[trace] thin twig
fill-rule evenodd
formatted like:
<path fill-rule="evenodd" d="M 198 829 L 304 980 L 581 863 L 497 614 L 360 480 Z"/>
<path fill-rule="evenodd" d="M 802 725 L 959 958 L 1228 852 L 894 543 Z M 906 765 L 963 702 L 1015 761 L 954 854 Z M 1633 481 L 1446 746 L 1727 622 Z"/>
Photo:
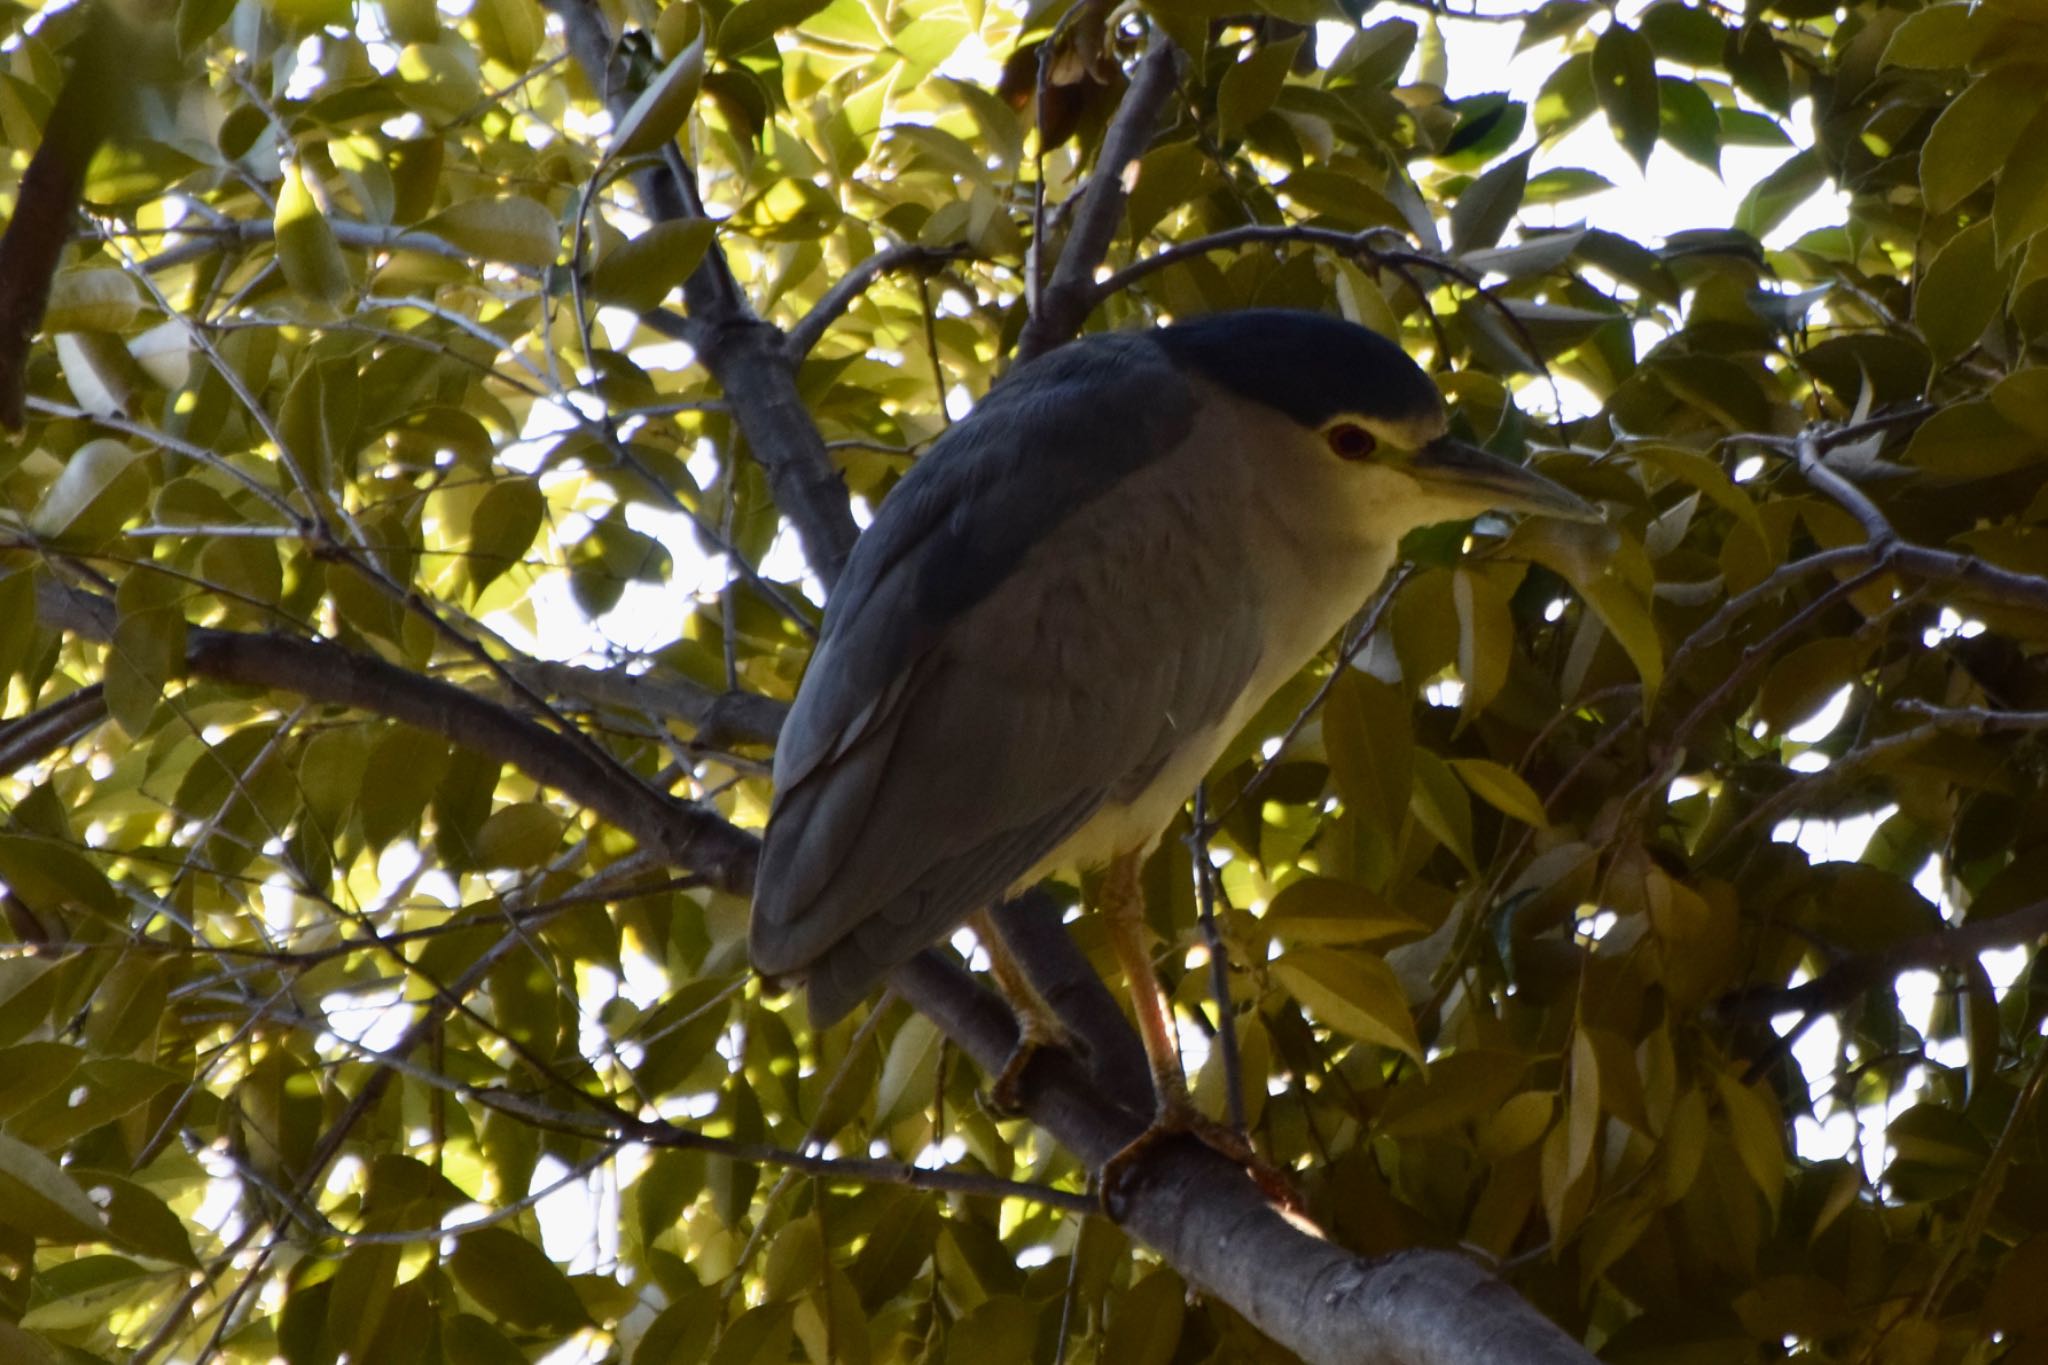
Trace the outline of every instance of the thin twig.
<path fill-rule="evenodd" d="M 1208 954 L 1211 995 L 1218 1011 L 1217 1042 L 1221 1050 L 1226 1092 L 1232 1126 L 1240 1137 L 1245 1137 L 1248 1127 L 1241 1061 L 1230 989 L 1228 950 L 1215 917 L 1216 871 L 1210 856 L 1206 782 L 1197 785 L 1193 806 L 1193 827 L 1188 837 L 1196 885 L 1198 917 Z"/>
<path fill-rule="evenodd" d="M 1073 336 L 1095 305 L 1093 274 L 1103 260 L 1122 216 L 1126 200 L 1125 175 L 1150 143 L 1158 117 L 1174 84 L 1179 50 L 1162 32 L 1154 32 L 1150 49 L 1140 61 L 1119 108 L 1104 137 L 1095 167 L 1057 263 L 1020 335 L 1015 358 L 1021 363 Z"/>
<path fill-rule="evenodd" d="M 791 363 L 800 362 L 818 343 L 836 320 L 881 276 L 902 269 L 929 270 L 947 262 L 968 257 L 972 253 L 966 244 L 935 247 L 907 242 L 884 248 L 856 265 L 839 278 L 801 319 L 789 328 L 782 345 Z"/>

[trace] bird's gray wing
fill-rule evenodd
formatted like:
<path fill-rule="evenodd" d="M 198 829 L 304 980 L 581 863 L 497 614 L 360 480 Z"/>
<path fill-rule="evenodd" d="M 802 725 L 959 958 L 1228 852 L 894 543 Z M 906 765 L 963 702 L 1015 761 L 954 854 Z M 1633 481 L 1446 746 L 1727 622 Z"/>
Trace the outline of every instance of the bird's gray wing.
<path fill-rule="evenodd" d="M 1017 368 L 963 421 L 952 427 L 890 492 L 875 520 L 856 544 L 833 595 L 798 698 L 778 738 L 773 775 L 779 797 L 862 738 L 890 712 L 915 665 L 949 629 L 954 619 L 992 591 L 1061 521 L 1176 444 L 1188 430 L 1191 390 L 1149 336 L 1111 333 L 1070 344 Z"/>
<path fill-rule="evenodd" d="M 1180 495 L 1159 456 L 1178 447 L 1192 424 L 1193 393 L 1149 351 L 1108 351 L 1111 373 L 1067 371 L 1028 391 L 1029 403 L 998 404 L 1003 388 L 950 435 L 952 468 L 916 487 L 907 478 L 856 551 L 777 753 L 778 792 L 763 854 L 751 939 L 756 966 L 771 974 L 811 971 L 818 1018 L 849 1005 L 880 975 L 1004 892 L 1099 810 L 1155 772 L 1183 735 L 1227 712 L 1257 658 L 1256 607 L 1232 581 L 1229 537 L 1201 524 L 1201 505 Z M 1208 545 L 1203 574 L 1181 568 L 1194 542 Z M 1111 513 L 1139 498 L 1140 516 Z M 889 516 L 906 492 L 917 499 Z"/>

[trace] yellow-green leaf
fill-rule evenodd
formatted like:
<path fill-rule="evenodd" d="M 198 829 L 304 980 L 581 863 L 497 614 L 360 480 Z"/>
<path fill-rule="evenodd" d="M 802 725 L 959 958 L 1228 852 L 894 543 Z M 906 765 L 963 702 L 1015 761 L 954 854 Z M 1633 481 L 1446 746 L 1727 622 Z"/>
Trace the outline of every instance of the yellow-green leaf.
<path fill-rule="evenodd" d="M 1992 216 L 1999 257 L 2006 258 L 2048 226 L 2048 106 L 2042 107 L 2026 125 L 1999 175 Z"/>
<path fill-rule="evenodd" d="M 111 536 L 149 500 L 149 481 L 141 465 L 141 453 L 112 438 L 101 438 L 86 442 L 71 453 L 57 478 L 29 518 L 29 526 L 37 535 L 86 545 L 97 544 Z"/>
<path fill-rule="evenodd" d="M 1922 144 L 1919 167 L 1922 192 L 1930 213 L 1946 213 L 2000 169 L 2042 102 L 2044 88 L 2036 70 L 2026 67 L 2006 67 L 1992 70 L 1969 86 L 1942 111 Z"/>
<path fill-rule="evenodd" d="M 1442 759 L 1428 749 L 1418 748 L 1415 753 L 1414 784 L 1410 807 L 1418 822 L 1447 847 L 1470 870 L 1477 871 L 1472 835 L 1470 803 L 1465 791 Z"/>
<path fill-rule="evenodd" d="M 1447 761 L 1460 780 L 1484 801 L 1513 818 L 1538 829 L 1547 828 L 1548 820 L 1541 800 L 1527 782 L 1512 770 L 1494 761 L 1478 758 L 1452 758 Z"/>
<path fill-rule="evenodd" d="M 551 806 L 539 801 L 510 804 L 494 812 L 485 820 L 476 837 L 475 852 L 479 865 L 490 868 L 532 868 L 543 862 L 557 850 L 566 823 L 563 816 Z"/>
<path fill-rule="evenodd" d="M 0 1133 L 0 1223 L 12 1226 L 42 1242 L 70 1244 L 103 1240 L 107 1232 L 101 1213 L 72 1178 L 44 1153 L 7 1134 Z"/>
<path fill-rule="evenodd" d="M 52 334 L 77 331 L 121 332 L 135 320 L 143 303 L 139 289 L 125 271 L 101 266 L 63 270 L 52 279 L 48 304 L 43 320 L 43 331 Z"/>
<path fill-rule="evenodd" d="M 606 251 L 592 276 L 592 293 L 600 301 L 644 313 L 658 307 L 671 290 L 680 286 L 699 265 L 714 239 L 714 224 L 707 218 L 661 221 L 637 237 L 626 240 Z"/>
<path fill-rule="evenodd" d="M 345 297 L 351 286 L 347 262 L 325 214 L 310 191 L 297 164 L 288 167 L 278 197 L 274 225 L 277 255 L 287 283 L 306 300 L 332 306 Z"/>
<path fill-rule="evenodd" d="M 1405 995 L 1393 971 L 1379 958 L 1328 948 L 1307 947 L 1290 951 L 1271 965 L 1272 974 L 1287 992 L 1325 1024 L 1362 1041 L 1399 1050 L 1419 1063 L 1424 1059 Z"/>
<path fill-rule="evenodd" d="M 1331 944 L 1356 943 L 1399 936 L 1422 936 L 1430 927 L 1410 914 L 1397 909 L 1366 888 L 1331 878 L 1310 876 L 1289 883 L 1272 899 L 1260 923 L 1283 944 Z"/>
<path fill-rule="evenodd" d="M 553 264 L 560 248 L 560 226 L 554 214 L 533 199 L 515 195 L 473 200 L 457 204 L 421 224 L 422 229 L 479 258 L 535 268 Z"/>
<path fill-rule="evenodd" d="M 487 1227 L 462 1235 L 448 1265 L 459 1285 L 490 1312 L 513 1325 L 562 1333 L 573 1331 L 589 1323 L 589 1316 L 568 1279 L 538 1246 L 506 1228 Z"/>
<path fill-rule="evenodd" d="M 1785 1154 L 1782 1123 L 1773 1104 L 1761 1095 L 1756 1087 L 1746 1085 L 1733 1075 L 1719 1074 L 1715 1080 L 1740 1162 L 1763 1194 L 1775 1217 L 1785 1181 Z"/>
<path fill-rule="evenodd" d="M 651 81 L 620 120 L 613 139 L 610 155 L 627 158 L 656 150 L 671 141 L 688 116 L 701 86 L 705 67 L 705 39 L 701 27 L 696 35 Z"/>
<path fill-rule="evenodd" d="M 528 552 L 541 528 L 545 512 L 545 499 L 534 479 L 512 478 L 493 485 L 480 501 L 470 519 L 466 566 L 473 591 L 479 594 Z"/>

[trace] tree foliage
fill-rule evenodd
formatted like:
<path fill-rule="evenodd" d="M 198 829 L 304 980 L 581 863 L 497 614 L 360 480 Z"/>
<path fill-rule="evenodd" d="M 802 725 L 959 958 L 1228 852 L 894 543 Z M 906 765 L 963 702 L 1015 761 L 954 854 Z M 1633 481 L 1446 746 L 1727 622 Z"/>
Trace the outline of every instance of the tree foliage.
<path fill-rule="evenodd" d="M 10 12 L 0 115 L 22 222 L 64 244 L 68 206 L 36 208 L 28 152 L 106 139 L 18 384 L 27 425 L 0 453 L 0 1354 L 8 1360 L 618 1361 L 1195 1361 L 1357 1356 L 1317 1314 L 1376 1269 L 1462 1286 L 1389 1330 L 1404 1359 L 1463 1359 L 1455 1334 L 1501 1287 L 1609 1360 L 1959 1362 L 2048 1359 L 2048 1163 L 2041 960 L 2048 620 L 2048 25 L 2029 2 L 1547 3 L 1508 20 L 1556 63 L 1537 100 L 1443 97 L 1449 51 L 1429 11 L 1319 0 L 1001 5 L 978 0 L 209 0 L 106 4 Z M 1482 521 L 1414 536 L 1406 571 L 1237 743 L 1146 871 L 1165 980 L 1188 1030 L 1211 1037 L 1196 1094 L 1291 1174 L 1342 1284 L 1278 1306 L 1259 1287 L 1314 1243 L 1254 1215 L 1237 1256 L 1170 1233 L 1245 1192 L 1220 1162 L 1141 1182 L 1128 1228 L 1093 1212 L 1088 1173 L 1133 1120 L 1112 1082 L 1130 1044 L 1089 969 L 1112 970 L 1094 919 L 1016 910 L 1094 1059 L 1050 1066 L 1027 1119 L 997 1117 L 978 1098 L 1003 1017 L 942 963 L 823 1033 L 746 971 L 746 899 L 775 729 L 856 526 L 968 396 L 1071 333 L 1256 305 L 1334 309 L 1402 340 L 1435 370 L 1464 432 L 1603 504 L 1605 527 Z M 1664 242 L 1558 222 L 1605 180 L 1548 152 L 1594 119 L 1636 160 L 1777 147 L 1778 169 Z M 1853 858 L 1822 860 L 1786 839 L 1787 822 L 1858 818 L 1876 830 Z M 1793 1125 L 1854 1114 L 1873 1158 L 1801 1155 Z M 1774 230 L 1823 186 L 1844 193 L 1843 222 L 1783 243 Z M 35 330 L 34 271 L 14 273 L 0 315 Z M 57 96 L 70 67 L 102 76 L 106 107 Z M 1535 1330 L 1512 1358 L 1583 1358 Z M 1796 1062 L 1794 1040 L 1834 1036 L 1832 1065 Z M 1938 974 L 1931 1013 L 1899 987 L 1912 970 Z M 1995 982 L 1984 954 L 2019 947 L 2025 963 Z"/>

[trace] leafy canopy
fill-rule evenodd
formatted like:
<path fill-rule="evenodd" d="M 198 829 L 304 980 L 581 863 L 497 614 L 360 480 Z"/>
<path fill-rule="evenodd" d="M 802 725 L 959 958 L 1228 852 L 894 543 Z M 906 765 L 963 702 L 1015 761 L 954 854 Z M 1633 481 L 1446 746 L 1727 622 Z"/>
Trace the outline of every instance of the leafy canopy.
<path fill-rule="evenodd" d="M 775 724 L 804 667 L 824 585 L 868 506 L 1013 356 L 1071 333 L 1257 304 L 1334 309 L 1400 339 L 1435 368 L 1465 432 L 1604 503 L 1604 528 L 1492 522 L 1425 532 L 1360 631 L 1357 667 L 1326 657 L 1275 699 L 1147 870 L 1166 983 L 1190 1033 L 1216 1034 L 1195 1089 L 1297 1179 L 1308 1213 L 1353 1252 L 1461 1244 L 1607 1359 L 1986 1361 L 2048 1354 L 2048 1135 L 2041 1106 L 2048 695 L 2048 368 L 2048 25 L 2029 3 L 1548 3 L 1504 21 L 1555 64 L 1537 99 L 1442 96 L 1457 50 L 1426 10 L 1315 0 L 1005 6 L 978 0 L 473 0 L 197 0 L 141 5 L 11 10 L 0 109 L 14 194 L 71 59 L 111 25 L 126 80 L 25 373 L 27 427 L 0 452 L 0 1268 L 0 1357 L 27 1360 L 450 1360 L 811 1361 L 1284 1359 L 1238 1314 L 1090 1212 L 1084 1164 L 1028 1122 L 993 1117 L 939 1026 L 894 997 L 823 1033 L 746 972 L 745 893 Z M 1778 147 L 1778 169 L 1665 242 L 1558 222 L 1607 181 L 1546 153 L 1590 119 L 1638 161 Z M 1859 818 L 1874 832 L 1851 858 L 1810 858 L 1780 825 Z M 1768 251 L 1762 240 L 1822 186 L 1847 194 L 1845 220 Z M 1071 935 L 1107 971 L 1100 927 L 1082 916 Z M 1550 376 L 1587 400 L 1557 423 Z M 1931 1008 L 1899 982 L 1934 972 Z"/>

